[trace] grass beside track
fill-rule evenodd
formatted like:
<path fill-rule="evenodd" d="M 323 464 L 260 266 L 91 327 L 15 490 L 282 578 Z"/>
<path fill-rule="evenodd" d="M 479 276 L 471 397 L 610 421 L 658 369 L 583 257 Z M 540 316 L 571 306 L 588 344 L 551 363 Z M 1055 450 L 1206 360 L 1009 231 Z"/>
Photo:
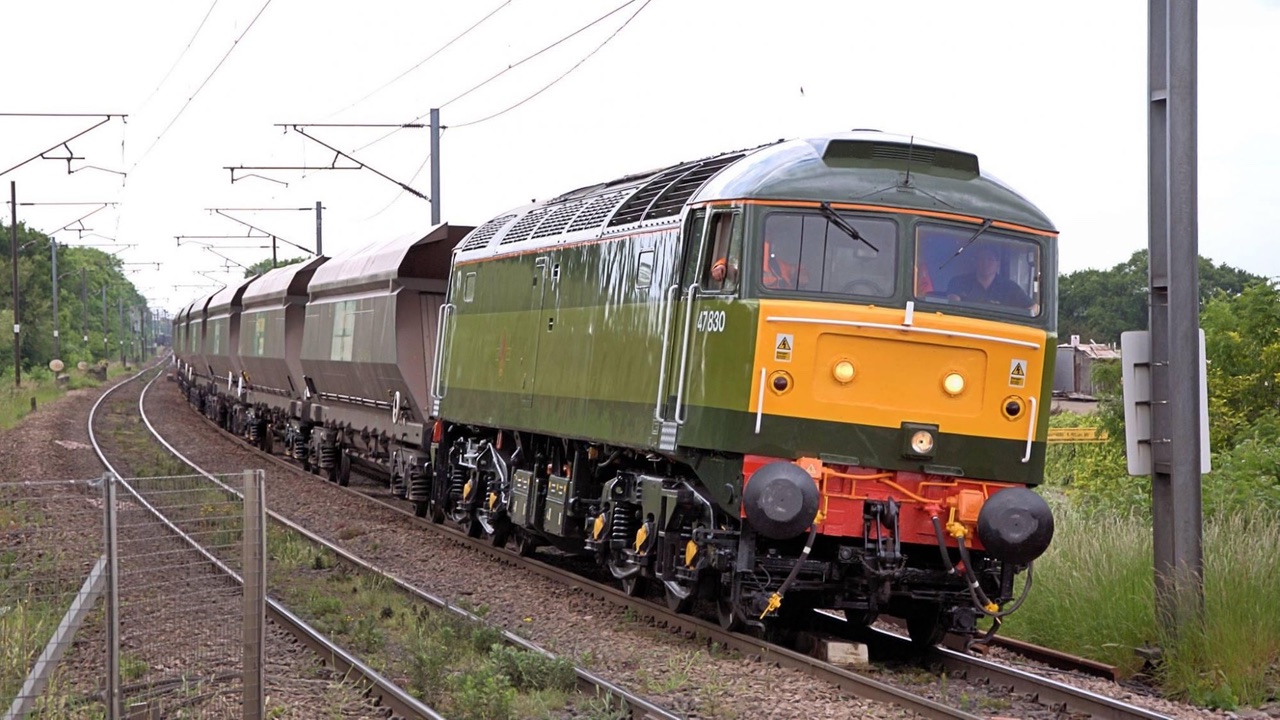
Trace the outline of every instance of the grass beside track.
<path fill-rule="evenodd" d="M 49 371 L 43 370 L 24 373 L 21 387 L 14 387 L 12 373 L 0 375 L 0 429 L 7 429 L 15 426 L 31 413 L 31 402 L 34 397 L 38 408 L 60 397 L 70 390 L 99 386 L 103 383 L 76 369 L 72 369 L 68 374 L 68 382 L 64 385 L 59 385 Z M 108 381 L 132 371 L 118 364 L 113 364 L 108 367 Z"/>
<path fill-rule="evenodd" d="M 384 579 L 349 570 L 332 555 L 290 531 L 270 527 L 268 541 L 270 585 L 284 603 L 320 631 L 357 654 L 383 674 L 398 680 L 405 688 L 444 715 L 461 720 L 495 720 L 561 717 L 567 710 L 576 718 L 621 718 L 621 708 L 610 707 L 605 699 L 575 695 L 576 681 L 573 663 L 506 646 L 497 628 L 472 622 L 445 610 L 428 609 Z M 483 615 L 483 607 L 472 611 Z"/>
<path fill-rule="evenodd" d="M 1150 519 L 1087 514 L 1061 502 L 1055 509 L 1056 529 L 1053 545 L 1036 564 L 1035 586 L 1025 605 L 1009 619 L 1003 632 L 1018 638 L 1116 665 L 1129 674 L 1150 674 L 1167 695 L 1205 706 L 1227 708 L 1271 702 L 1280 690 L 1280 527 L 1262 512 L 1206 519 L 1203 538 L 1205 609 L 1202 626 L 1181 628 L 1176 636 L 1163 635 L 1155 618 L 1152 534 Z M 1159 662 L 1148 663 L 1138 649 L 1160 647 Z"/>

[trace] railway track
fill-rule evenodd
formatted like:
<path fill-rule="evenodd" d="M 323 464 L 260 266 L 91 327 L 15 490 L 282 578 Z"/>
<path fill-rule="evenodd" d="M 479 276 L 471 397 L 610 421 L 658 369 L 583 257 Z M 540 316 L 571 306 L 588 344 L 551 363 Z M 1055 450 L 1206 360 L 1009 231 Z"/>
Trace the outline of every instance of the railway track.
<path fill-rule="evenodd" d="M 320 657 L 331 662 L 340 673 L 360 680 L 376 698 L 377 702 L 402 717 L 431 719 L 443 717 L 359 659 L 357 655 L 344 649 L 317 631 L 278 602 L 267 598 L 267 613 L 272 620 L 287 628 Z M 276 513 L 267 512 L 270 521 L 303 537 L 315 545 L 332 553 L 350 566 L 388 581 L 418 601 L 441 611 L 455 614 L 472 623 L 485 624 L 483 619 L 470 611 L 453 605 L 360 558 Z M 579 692 L 589 696 L 602 696 L 626 710 L 625 717 L 641 720 L 675 720 L 679 716 L 612 683 L 584 668 L 574 666 Z M 149 433 L 175 457 L 214 485 L 229 493 L 241 494 L 189 459 L 168 443 L 146 415 L 144 397 L 158 376 L 147 383 L 138 399 L 138 412 Z M 502 629 L 502 639 L 508 645 L 553 659 L 554 655 L 534 643 Z M 206 557 L 222 571 L 240 582 L 239 574 L 205 551 Z M 95 442 L 94 446 L 108 471 L 116 473 Z M 194 547 L 199 545 L 171 524 L 171 529 Z M 140 496 L 135 495 L 139 502 L 147 502 Z"/>
<path fill-rule="evenodd" d="M 355 656 L 331 641 L 280 604 L 268 598 L 266 604 L 267 617 L 287 631 L 319 656 L 328 660 L 341 672 L 365 686 L 378 703 L 400 717 L 418 720 L 444 720 L 442 716 L 400 688 Z M 244 581 L 241 575 L 203 547 L 199 542 L 155 508 L 145 495 L 123 482 L 119 486 L 132 497 L 132 501 L 147 509 L 176 538 L 204 557 L 208 564 L 237 584 L 243 586 Z M 141 372 L 129 379 L 116 385 L 103 394 L 90 410 L 88 425 L 90 443 L 101 462 L 109 473 L 121 477 L 115 466 L 107 456 L 94 429 L 99 410 L 113 394 L 132 383 L 139 382 L 147 373 L 156 372 L 153 368 Z M 229 493 L 241 494 L 209 475 L 210 481 Z M 147 387 L 163 373 L 157 373 L 147 383 Z M 139 408 L 145 393 L 145 388 L 139 399 Z"/>
<path fill-rule="evenodd" d="M 620 607 L 673 632 L 687 633 L 767 663 L 793 668 L 823 680 L 854 696 L 896 705 L 928 718 L 980 718 L 977 714 L 940 703 L 920 693 L 852 671 L 750 635 L 723 630 L 718 624 L 690 615 L 674 613 L 662 604 L 631 596 L 610 585 L 586 578 L 556 565 L 491 545 L 486 539 L 469 537 L 460 529 L 416 517 L 410 504 L 376 491 L 386 489 L 385 485 L 372 486 L 354 483 L 348 487 L 331 486 L 336 490 L 371 500 L 403 516 L 405 520 L 491 558 L 521 568 Z M 1074 718 L 1094 718 L 1110 720 L 1158 720 L 1168 716 L 1031 673 L 944 648 L 937 648 L 922 659 L 926 664 L 941 667 L 952 677 L 1021 697 L 1048 713 L 1065 713 Z M 902 655 L 904 639 L 885 633 L 858 637 L 874 646 L 873 653 L 880 655 Z M 266 455 L 243 439 L 221 433 L 271 463 L 320 483 L 324 481 L 287 460 L 273 455 Z M 1106 669 L 1093 664 L 1073 669 L 1095 675 L 1106 675 Z M 1071 664 L 1068 658 L 1050 653 L 1058 666 Z M 197 414 L 207 427 L 217 430 L 216 424 Z M 833 636 L 848 637 L 847 627 Z"/>

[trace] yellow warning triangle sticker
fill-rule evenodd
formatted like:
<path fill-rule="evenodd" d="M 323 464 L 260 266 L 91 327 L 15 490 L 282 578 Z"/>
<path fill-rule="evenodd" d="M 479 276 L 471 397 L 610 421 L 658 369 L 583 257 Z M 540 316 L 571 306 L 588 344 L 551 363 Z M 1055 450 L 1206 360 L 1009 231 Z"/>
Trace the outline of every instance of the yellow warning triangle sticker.
<path fill-rule="evenodd" d="M 1013 376 L 1024 376 L 1025 374 L 1023 367 L 1021 363 L 1015 363 L 1012 370 L 1010 374 Z"/>
<path fill-rule="evenodd" d="M 776 349 L 781 350 L 790 350 L 791 348 L 790 344 L 787 337 L 783 337 L 778 343 Z"/>

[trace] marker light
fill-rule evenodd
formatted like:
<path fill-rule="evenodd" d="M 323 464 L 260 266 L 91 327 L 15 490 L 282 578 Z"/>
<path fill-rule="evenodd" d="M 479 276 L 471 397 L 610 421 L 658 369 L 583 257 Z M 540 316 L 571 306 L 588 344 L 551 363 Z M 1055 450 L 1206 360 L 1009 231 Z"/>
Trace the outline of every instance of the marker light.
<path fill-rule="evenodd" d="M 1002 408 L 1002 413 L 1008 420 L 1015 420 L 1023 414 L 1024 406 L 1023 400 L 1016 396 L 1010 396 L 1003 401 Z"/>
<path fill-rule="evenodd" d="M 770 377 L 770 386 L 775 393 L 780 395 L 790 390 L 792 386 L 792 378 L 786 371 L 775 371 Z"/>
<path fill-rule="evenodd" d="M 958 373 L 953 372 L 946 375 L 943 381 L 943 388 L 946 393 L 952 396 L 956 396 L 963 392 L 965 385 L 965 379 Z"/>
<path fill-rule="evenodd" d="M 931 432 L 924 430 L 919 430 L 912 435 L 910 442 L 912 450 L 916 453 L 922 455 L 927 455 L 933 450 L 934 444 L 934 438 Z"/>
<path fill-rule="evenodd" d="M 852 380 L 855 374 L 855 369 L 852 363 L 847 360 L 841 360 L 835 364 L 832 371 L 835 379 L 842 384 L 847 384 Z"/>

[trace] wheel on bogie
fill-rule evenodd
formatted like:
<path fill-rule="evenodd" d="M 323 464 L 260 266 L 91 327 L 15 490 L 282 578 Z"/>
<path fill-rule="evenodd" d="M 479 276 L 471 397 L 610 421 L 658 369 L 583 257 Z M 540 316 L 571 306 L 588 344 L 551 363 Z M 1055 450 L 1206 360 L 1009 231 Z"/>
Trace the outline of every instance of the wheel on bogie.
<path fill-rule="evenodd" d="M 858 630 L 870 626 L 878 619 L 879 612 L 870 610 L 859 610 L 846 608 L 843 612 L 847 623 L 851 630 Z"/>
<path fill-rule="evenodd" d="M 631 597 L 639 597 L 645 594 L 646 588 L 645 578 L 639 573 L 636 573 L 621 579 L 622 588 L 625 594 Z"/>
<path fill-rule="evenodd" d="M 519 528 L 515 533 L 516 553 L 522 557 L 529 557 L 533 555 L 539 545 L 537 538 L 530 533 Z"/>
<path fill-rule="evenodd" d="M 500 548 L 505 547 L 512 533 L 512 524 L 508 521 L 500 520 L 492 526 L 492 532 L 486 533 L 492 546 Z"/>
<path fill-rule="evenodd" d="M 350 482 L 351 474 L 351 461 L 349 455 L 345 452 L 341 451 L 337 471 L 337 484 L 343 487 L 348 487 Z"/>
<path fill-rule="evenodd" d="M 697 582 L 689 583 L 667 580 L 664 584 L 664 594 L 668 608 L 673 612 L 680 613 L 688 613 L 693 606 L 697 598 Z"/>
<path fill-rule="evenodd" d="M 931 648 L 941 642 L 946 633 L 947 628 L 942 610 L 939 606 L 931 604 L 921 604 L 911 609 L 905 617 L 908 633 L 913 645 L 921 649 Z"/>
<path fill-rule="evenodd" d="M 722 592 L 716 601 L 717 617 L 719 623 L 722 629 L 730 632 L 740 630 L 743 626 L 742 618 L 730 597 L 728 597 Z"/>

